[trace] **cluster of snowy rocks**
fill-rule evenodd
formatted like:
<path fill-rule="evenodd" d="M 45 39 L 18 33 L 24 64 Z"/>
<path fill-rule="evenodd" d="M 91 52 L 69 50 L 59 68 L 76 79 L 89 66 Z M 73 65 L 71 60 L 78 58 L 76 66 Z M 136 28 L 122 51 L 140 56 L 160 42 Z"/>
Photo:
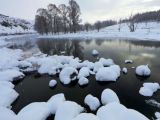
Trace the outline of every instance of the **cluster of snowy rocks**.
<path fill-rule="evenodd" d="M 44 120 L 51 115 L 55 115 L 55 120 L 107 120 L 105 119 L 114 120 L 149 120 L 149 119 L 137 111 L 130 109 L 127 108 L 121 104 L 120 103 L 119 99 L 115 92 L 110 89 L 107 89 L 102 92 L 101 98 L 102 104 L 102 106 L 98 98 L 94 97 L 91 95 L 87 95 L 84 101 L 88 105 L 89 105 L 92 110 L 94 110 L 98 109 L 96 115 L 95 115 L 91 113 L 85 113 L 85 108 L 75 102 L 71 101 L 67 101 L 63 93 L 52 96 L 47 102 L 38 102 L 32 103 L 23 108 L 18 114 L 16 114 L 12 111 L 11 110 L 4 107 L 0 107 L 0 114 L 1 112 L 0 119 L 3 120 Z"/>
<path fill-rule="evenodd" d="M 92 111 L 96 111 L 98 108 L 97 115 L 94 115 L 90 113 L 83 113 L 85 109 L 76 103 L 70 101 L 66 101 L 63 94 L 59 94 L 54 96 L 47 102 L 36 103 L 32 103 L 23 108 L 17 115 L 12 111 L 10 109 L 12 103 L 16 100 L 19 95 L 14 89 L 14 85 L 12 82 L 23 79 L 25 77 L 25 73 L 36 71 L 40 74 L 44 74 L 53 75 L 59 74 L 59 78 L 61 83 L 66 85 L 71 83 L 73 81 L 78 80 L 78 85 L 88 85 L 89 81 L 88 77 L 94 74 L 97 81 L 116 81 L 120 76 L 122 71 L 127 73 L 127 68 L 123 68 L 123 70 L 121 70 L 120 66 L 115 64 L 113 60 L 111 59 L 100 58 L 97 62 L 91 62 L 87 60 L 83 61 L 78 58 L 74 58 L 73 56 L 61 56 L 55 55 L 51 56 L 41 53 L 34 54 L 29 55 L 21 50 L 17 49 L 11 49 L 1 46 L 0 49 L 1 56 L 0 63 L 0 120 L 45 120 L 50 114 L 55 114 L 55 120 L 101 120 L 111 119 L 114 120 L 134 119 L 143 120 L 148 120 L 146 117 L 134 110 L 128 109 L 125 106 L 121 105 L 117 95 L 111 90 L 107 89 L 102 92 L 101 99 L 100 103 L 99 99 L 89 94 L 84 100 L 84 103 L 89 106 Z M 156 84 L 152 85 L 148 84 L 145 84 L 139 94 L 147 92 L 150 96 L 158 89 L 159 89 L 159 85 Z M 151 72 L 148 66 L 143 65 L 136 68 L 136 74 L 142 76 L 147 76 L 151 74 Z M 51 80 L 49 84 L 50 87 L 55 87 L 58 81 L 54 80 Z M 37 115 L 39 116 L 33 116 L 33 114 Z M 101 108 L 101 102 L 103 106 Z M 127 63 L 132 63 L 128 61 Z"/>

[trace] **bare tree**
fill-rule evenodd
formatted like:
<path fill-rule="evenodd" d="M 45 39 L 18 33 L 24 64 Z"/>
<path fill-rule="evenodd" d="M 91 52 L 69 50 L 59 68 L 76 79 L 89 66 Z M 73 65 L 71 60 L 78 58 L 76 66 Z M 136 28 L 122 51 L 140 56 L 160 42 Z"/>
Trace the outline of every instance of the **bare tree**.
<path fill-rule="evenodd" d="M 85 23 L 84 26 L 86 31 L 88 32 L 92 25 L 89 23 Z"/>
<path fill-rule="evenodd" d="M 130 15 L 129 20 L 127 24 L 129 28 L 130 32 L 135 32 L 135 31 L 137 27 L 137 23 L 135 18 L 134 20 L 132 13 L 131 16 Z"/>
<path fill-rule="evenodd" d="M 80 8 L 76 1 L 74 0 L 70 0 L 69 3 L 69 7 L 68 8 L 69 12 L 70 26 L 70 31 L 76 33 L 78 25 L 81 21 L 80 16 L 81 15 Z"/>
<path fill-rule="evenodd" d="M 99 32 L 102 27 L 101 22 L 99 21 L 97 21 L 94 25 L 98 32 Z"/>
<path fill-rule="evenodd" d="M 68 8 L 65 4 L 60 4 L 62 5 L 58 5 L 60 6 L 58 7 L 60 11 L 62 19 L 63 27 L 62 25 L 64 33 L 68 32 L 67 31 L 67 29 L 69 22 L 68 17 L 69 13 L 69 9 Z"/>

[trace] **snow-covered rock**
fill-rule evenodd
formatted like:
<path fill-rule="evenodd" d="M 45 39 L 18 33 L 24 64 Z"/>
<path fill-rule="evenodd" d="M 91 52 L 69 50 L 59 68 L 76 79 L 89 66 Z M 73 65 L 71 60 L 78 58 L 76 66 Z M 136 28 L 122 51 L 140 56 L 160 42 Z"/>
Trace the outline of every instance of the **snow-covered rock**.
<path fill-rule="evenodd" d="M 80 113 L 84 111 L 84 108 L 77 104 L 77 103 L 69 101 L 67 101 L 65 102 L 59 106 L 56 112 L 55 116 L 55 120 L 71 120 L 78 116 Z"/>
<path fill-rule="evenodd" d="M 81 86 L 86 85 L 90 82 L 89 81 L 87 78 L 83 77 L 81 77 L 78 82 L 78 84 Z"/>
<path fill-rule="evenodd" d="M 62 70 L 60 73 L 59 78 L 60 76 L 60 81 L 64 84 L 69 84 L 70 82 L 75 80 L 76 78 L 76 77 L 75 75 L 72 79 L 71 76 L 71 75 L 76 74 L 77 76 L 78 72 L 75 68 L 71 67 L 66 67 L 63 69 Z"/>
<path fill-rule="evenodd" d="M 104 105 L 114 102 L 120 103 L 119 99 L 116 93 L 110 89 L 107 89 L 103 90 L 103 91 L 101 95 L 101 101 L 103 105 Z"/>
<path fill-rule="evenodd" d="M 104 67 L 102 63 L 100 62 L 95 62 L 93 71 L 96 72 L 98 72 L 99 69 Z"/>
<path fill-rule="evenodd" d="M 114 102 L 115 103 L 110 103 L 106 105 L 101 107 L 97 112 L 97 116 L 98 116 L 100 120 L 149 120 L 149 119 L 137 111 L 130 109 L 128 109 L 124 106 L 118 103 Z"/>
<path fill-rule="evenodd" d="M 75 118 L 71 120 L 100 120 L 96 115 L 89 113 L 82 113 L 80 114 Z"/>
<path fill-rule="evenodd" d="M 55 87 L 57 85 L 57 81 L 55 80 L 51 80 L 49 83 L 49 87 Z"/>
<path fill-rule="evenodd" d="M 127 74 L 128 71 L 127 68 L 123 67 L 125 68 L 122 69 L 123 73 Z"/>
<path fill-rule="evenodd" d="M 100 58 L 99 63 L 100 61 L 103 65 L 104 66 L 109 66 L 114 65 L 114 61 L 111 59 Z"/>
<path fill-rule="evenodd" d="M 90 94 L 86 96 L 84 100 L 84 103 L 89 106 L 90 110 L 95 111 L 99 108 L 100 104 L 99 99 L 95 97 Z"/>
<path fill-rule="evenodd" d="M 141 65 L 137 67 L 136 70 L 136 74 L 140 76 L 149 76 L 151 74 L 151 70 L 149 69 L 148 65 Z"/>
<path fill-rule="evenodd" d="M 47 104 L 45 103 L 47 102 L 34 102 L 36 103 L 32 103 L 23 108 L 18 114 L 18 116 L 17 114 L 18 120 L 45 120 L 51 113 L 50 109 L 49 109 Z"/>
<path fill-rule="evenodd" d="M 88 77 L 90 74 L 90 69 L 87 67 L 82 67 L 79 72 L 78 77 L 79 80 L 81 77 Z"/>
<path fill-rule="evenodd" d="M 117 65 L 113 65 L 109 67 L 104 67 L 100 68 L 96 74 L 96 80 L 99 81 L 116 81 L 120 75 L 120 71 L 121 71 L 120 67 Z"/>
<path fill-rule="evenodd" d="M 160 85 L 157 83 L 145 83 L 144 82 L 143 87 L 140 88 L 139 93 L 144 96 L 148 96 L 148 97 L 153 95 L 153 93 L 157 91 L 160 87 Z"/>
<path fill-rule="evenodd" d="M 95 55 L 99 55 L 99 52 L 95 49 L 93 50 L 92 51 L 92 55 L 97 56 Z"/>
<path fill-rule="evenodd" d="M 155 115 L 157 119 L 158 120 L 160 120 L 160 112 L 156 112 Z"/>
<path fill-rule="evenodd" d="M 53 96 L 47 101 L 48 107 L 53 115 L 54 114 L 55 114 L 58 108 L 62 103 L 63 105 L 63 101 L 64 103 L 66 99 L 65 98 L 64 94 L 62 93 L 60 94 L 58 94 Z"/>
<path fill-rule="evenodd" d="M 126 64 L 133 63 L 133 60 L 125 60 L 125 62 Z"/>

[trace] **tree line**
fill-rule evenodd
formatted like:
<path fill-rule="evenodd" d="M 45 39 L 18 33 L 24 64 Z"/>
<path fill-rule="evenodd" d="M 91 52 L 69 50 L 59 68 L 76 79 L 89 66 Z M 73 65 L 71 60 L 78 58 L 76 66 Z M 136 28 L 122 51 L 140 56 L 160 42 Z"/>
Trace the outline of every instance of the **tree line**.
<path fill-rule="evenodd" d="M 53 34 L 61 32 L 67 33 L 68 32 L 76 32 L 78 30 L 79 26 L 79 24 L 81 21 L 80 17 L 81 13 L 80 8 L 76 1 L 74 0 L 69 0 L 69 4 L 67 7 L 65 4 L 61 4 L 58 6 L 57 6 L 54 4 L 49 4 L 47 7 L 47 9 L 41 8 L 38 9 L 37 12 L 35 19 L 35 23 L 34 27 L 37 32 L 41 34 L 46 34 L 51 33 Z"/>

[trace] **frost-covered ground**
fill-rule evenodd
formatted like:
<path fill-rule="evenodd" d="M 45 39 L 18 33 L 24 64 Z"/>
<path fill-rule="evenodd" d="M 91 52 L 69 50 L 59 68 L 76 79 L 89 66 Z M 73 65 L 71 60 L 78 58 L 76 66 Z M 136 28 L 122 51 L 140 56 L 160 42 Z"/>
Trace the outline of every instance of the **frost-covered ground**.
<path fill-rule="evenodd" d="M 10 49 L 5 46 L 8 44 L 2 37 L 0 41 L 0 51 L 1 55 L 0 64 L 0 120 L 44 120 L 51 115 L 55 115 L 55 120 L 107 120 L 105 119 L 114 120 L 150 120 L 142 114 L 135 110 L 127 108 L 121 104 L 120 100 L 115 92 L 110 89 L 106 89 L 102 92 L 101 96 L 101 100 L 91 95 L 87 95 L 84 99 L 84 103 L 89 106 L 92 111 L 98 111 L 95 115 L 92 113 L 85 113 L 85 108 L 75 102 L 71 101 L 67 101 L 64 94 L 62 93 L 52 96 L 48 101 L 31 103 L 25 107 L 16 114 L 11 110 L 11 105 L 18 97 L 22 97 L 14 89 L 13 81 L 22 80 L 25 76 L 23 72 L 37 71 L 40 74 L 45 74 L 54 75 L 59 74 L 60 82 L 63 84 L 69 84 L 73 81 L 78 80 L 79 85 L 84 85 L 89 84 L 89 79 L 86 78 L 91 75 L 95 75 L 96 81 L 112 81 L 116 82 L 121 75 L 122 68 L 118 65 L 111 59 L 101 58 L 95 62 L 92 62 L 87 60 L 83 61 L 73 56 L 61 56 L 55 55 L 51 56 L 41 53 L 32 54 L 32 56 L 26 56 L 26 53 L 19 49 Z M 139 72 L 135 71 L 135 73 L 141 73 L 137 75 L 145 75 L 146 71 L 150 71 L 148 75 L 152 74 L 149 67 L 143 65 L 143 67 L 137 67 L 138 71 Z M 144 84 L 143 87 L 147 87 L 147 89 L 153 92 L 157 91 L 159 88 L 158 82 L 156 85 L 150 84 Z M 54 87 L 56 84 L 56 80 L 51 80 L 48 87 Z"/>
<path fill-rule="evenodd" d="M 4 35 L 19 34 L 34 33 L 36 32 L 33 30 L 33 25 L 32 23 L 22 19 L 14 18 L 8 16 L 2 15 L 0 13 L 0 35 Z"/>
<path fill-rule="evenodd" d="M 115 25 L 108 27 L 105 28 L 100 30 L 100 32 L 95 31 L 97 30 L 86 32 L 81 32 L 70 34 L 51 35 L 38 36 L 41 38 L 68 38 L 72 39 L 79 38 L 87 39 L 94 38 L 125 38 L 130 39 L 149 40 L 155 40 L 160 41 L 160 23 L 154 22 L 149 22 L 147 23 L 141 23 L 137 24 L 137 28 L 135 32 L 130 32 L 128 27 L 126 23 L 122 24 L 121 25 L 121 29 L 120 33 L 118 29 L 119 27 L 119 25 Z"/>

